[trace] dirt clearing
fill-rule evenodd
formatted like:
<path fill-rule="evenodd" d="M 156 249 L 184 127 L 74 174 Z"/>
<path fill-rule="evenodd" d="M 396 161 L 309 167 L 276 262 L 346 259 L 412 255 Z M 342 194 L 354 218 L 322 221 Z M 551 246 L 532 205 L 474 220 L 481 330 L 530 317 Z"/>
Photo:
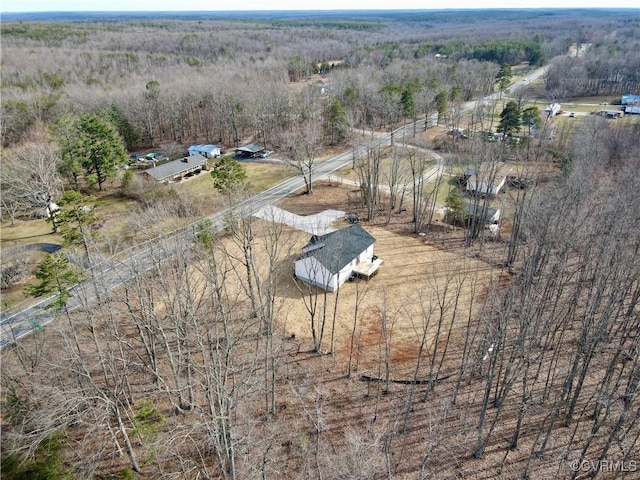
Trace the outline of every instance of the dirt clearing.
<path fill-rule="evenodd" d="M 337 293 L 325 293 L 321 290 L 311 289 L 319 297 L 316 318 L 325 320 L 325 334 L 322 345 L 323 350 L 330 350 L 330 338 L 335 311 L 334 353 L 343 358 L 349 355 L 354 334 L 353 347 L 361 368 L 372 369 L 378 360 L 380 344 L 391 340 L 394 353 L 392 358 L 398 370 L 403 371 L 405 362 L 415 360 L 424 329 L 433 333 L 438 328 L 450 330 L 455 341 L 457 323 L 468 321 L 469 315 L 478 314 L 471 299 L 477 298 L 500 273 L 490 263 L 433 245 L 428 238 L 412 234 L 405 218 L 395 218 L 395 223 L 388 226 L 363 223 L 363 227 L 376 239 L 375 254 L 384 261 L 377 274 L 369 280 L 357 279 L 344 283 Z M 288 313 L 280 326 L 285 337 L 294 336 L 301 341 L 303 350 L 312 348 L 311 325 L 310 314 L 305 303 L 309 294 L 309 287 L 302 283 L 297 284 L 292 275 L 294 262 L 300 249 L 309 239 L 309 234 L 298 232 L 296 245 L 290 258 L 291 274 L 285 275 L 282 281 L 282 309 Z M 328 208 L 342 208 L 348 211 L 350 195 L 354 192 L 347 186 L 318 185 L 312 196 L 294 195 L 283 200 L 279 206 L 289 211 L 311 215 Z M 340 228 L 348 226 L 347 221 L 337 220 L 333 227 Z"/>

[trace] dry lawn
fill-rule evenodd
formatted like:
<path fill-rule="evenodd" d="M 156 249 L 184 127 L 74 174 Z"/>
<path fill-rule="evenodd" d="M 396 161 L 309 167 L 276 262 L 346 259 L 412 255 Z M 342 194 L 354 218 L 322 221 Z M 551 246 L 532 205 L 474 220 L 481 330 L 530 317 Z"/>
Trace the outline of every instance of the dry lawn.
<path fill-rule="evenodd" d="M 337 293 L 327 293 L 327 333 L 331 327 L 335 308 L 335 354 L 344 358 L 349 355 L 352 334 L 355 320 L 355 339 L 362 368 L 373 369 L 377 361 L 383 320 L 393 344 L 393 357 L 399 372 L 405 369 L 404 361 L 414 362 L 424 325 L 430 330 L 434 329 L 442 309 L 443 323 L 447 328 L 453 322 L 463 321 L 480 305 L 472 304 L 501 273 L 494 268 L 495 263 L 490 255 L 477 257 L 466 255 L 460 245 L 460 231 L 442 228 L 436 229 L 425 238 L 411 233 L 410 216 L 405 212 L 402 216 L 393 215 L 391 224 L 383 225 L 363 223 L 363 227 L 376 238 L 375 254 L 384 261 L 377 274 L 369 280 L 357 279 L 343 284 Z M 355 191 L 353 187 L 322 184 L 316 185 L 312 198 L 299 194 L 284 199 L 279 206 L 299 215 L 310 215 L 331 208 L 349 211 Z M 300 289 L 308 295 L 309 287 L 302 283 L 297 287 L 292 275 L 284 275 L 282 286 L 282 309 L 287 313 L 285 322 L 281 325 L 284 336 L 294 335 L 303 342 L 305 347 L 311 348 L 310 314 L 306 308 Z M 298 231 L 296 244 L 290 260 L 292 270 L 297 252 L 308 240 L 308 235 Z M 333 225 L 340 228 L 348 226 L 348 222 L 338 221 Z M 330 350 L 328 338 L 323 344 L 323 350 Z M 317 290 L 321 297 L 320 308 L 324 302 L 324 292 Z"/>
<path fill-rule="evenodd" d="M 412 234 L 409 214 L 394 215 L 390 224 L 366 223 L 362 226 L 376 238 L 376 254 L 384 261 L 377 275 L 368 281 L 346 282 L 337 293 L 327 294 L 325 334 L 321 350 L 329 350 L 334 308 L 337 300 L 334 355 L 319 355 L 311 351 L 312 346 L 309 315 L 304 305 L 303 295 L 292 279 L 293 262 L 309 235 L 286 227 L 282 239 L 289 249 L 281 261 L 283 270 L 278 297 L 278 326 L 277 414 L 267 422 L 254 417 L 263 408 L 259 394 L 243 403 L 236 416 L 239 427 L 248 418 L 255 450 L 249 458 L 254 461 L 268 451 L 266 469 L 284 479 L 314 478 L 315 421 L 323 426 L 317 454 L 327 478 L 347 478 L 349 472 L 362 474 L 357 478 L 385 478 L 386 464 L 390 464 L 396 479 L 416 479 L 426 454 L 426 473 L 434 478 L 503 479 L 518 478 L 528 460 L 532 479 L 571 478 L 569 463 L 560 459 L 571 434 L 576 442 L 590 435 L 585 426 L 556 432 L 544 459 L 530 458 L 530 447 L 537 434 L 536 426 L 549 414 L 540 406 L 533 404 L 517 450 L 506 449 L 517 415 L 518 403 L 505 405 L 500 422 L 481 460 L 472 458 L 484 385 L 482 378 L 468 371 L 457 389 L 462 343 L 461 332 L 469 319 L 477 320 L 491 283 L 502 287 L 510 281 L 509 273 L 496 267 L 505 247 L 499 242 L 487 243 L 480 248 L 464 249 L 460 231 L 436 227 L 424 237 Z M 384 378 L 384 358 L 388 350 L 391 380 L 412 380 L 420 342 L 425 327 L 428 354 L 435 351 L 444 358 L 437 386 L 425 401 L 425 387 L 404 384 L 360 381 L 360 375 Z M 349 210 L 352 188 L 318 183 L 312 196 L 297 194 L 284 199 L 278 206 L 298 214 L 313 214 L 328 208 Z M 161 395 L 154 395 L 157 407 L 167 418 L 167 429 L 189 429 L 193 414 L 176 415 Z M 148 398 L 152 390 L 145 375 L 131 371 L 129 378 L 138 399 Z M 128 465 L 125 457 L 102 457 L 102 472 L 115 475 Z M 446 354 L 432 343 L 438 325 L 449 334 Z M 206 279 L 193 267 L 189 274 L 191 285 L 206 292 Z M 387 433 L 400 431 L 405 417 L 409 392 L 416 395 L 404 435 Z M 267 222 L 255 221 L 256 245 L 261 245 Z M 125 311 L 121 326 L 134 338 L 136 334 Z M 231 287 L 241 289 L 242 273 L 230 276 Z M 423 364 L 417 375 L 419 379 L 429 378 L 424 351 Z M 266 258 L 263 248 L 255 248 L 259 264 L 264 268 Z M 227 236 L 223 242 L 230 253 L 239 253 Z M 319 291 L 319 319 L 323 316 L 324 293 Z M 352 376 L 346 377 L 348 359 L 352 352 Z M 453 389 L 460 391 L 455 405 L 451 403 Z M 154 306 L 162 315 L 162 298 Z M 65 328 L 65 321 L 49 328 Z M 167 264 L 166 280 L 173 273 Z M 496 410 L 490 407 L 489 421 Z M 497 467 L 506 457 L 504 468 Z M 570 460 L 578 454 L 570 452 Z"/>
<path fill-rule="evenodd" d="M 415 360 L 423 326 L 430 320 L 429 330 L 435 328 L 441 305 L 445 310 L 445 325 L 460 318 L 475 308 L 471 304 L 472 297 L 481 293 L 495 277 L 495 271 L 486 262 L 443 250 L 427 243 L 422 237 L 390 231 L 384 227 L 364 224 L 365 228 L 376 238 L 375 254 L 384 261 L 378 273 L 368 281 L 359 279 L 343 284 L 337 293 L 327 293 L 327 340 L 336 303 L 335 342 L 337 355 L 348 356 L 351 337 L 355 320 L 356 342 L 359 346 L 360 364 L 365 369 L 373 369 L 377 363 L 382 323 L 385 319 L 394 347 L 394 359 L 402 364 L 404 360 Z M 282 327 L 285 336 L 295 335 L 307 348 L 311 348 L 310 316 L 293 278 L 288 274 L 283 281 L 282 309 L 287 312 L 286 320 Z M 456 317 L 452 305 L 459 292 Z M 301 290 L 308 293 L 308 287 L 300 283 Z M 320 307 L 323 303 L 323 291 L 317 290 L 321 298 Z M 328 339 L 323 348 L 329 350 Z M 357 298 L 359 304 L 355 315 Z"/>

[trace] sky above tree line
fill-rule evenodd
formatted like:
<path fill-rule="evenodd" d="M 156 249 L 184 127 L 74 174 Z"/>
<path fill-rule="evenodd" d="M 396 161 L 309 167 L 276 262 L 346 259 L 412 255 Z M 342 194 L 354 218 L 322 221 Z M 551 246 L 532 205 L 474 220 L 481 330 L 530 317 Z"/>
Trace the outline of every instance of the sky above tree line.
<path fill-rule="evenodd" d="M 2 0 L 0 7 L 1 12 L 29 12 L 134 11 L 202 11 L 281 10 L 380 10 L 417 9 L 421 10 L 434 9 L 449 9 L 468 8 L 472 9 L 495 8 L 634 8 L 640 13 L 638 0 L 511 0 L 507 2 L 503 0 L 449 0 L 445 2 L 430 2 L 423 0 L 325 0 L 321 2 L 295 2 L 291 0 L 239 0 L 232 2 L 217 0 L 185 0 L 178 2 L 174 0 L 96 0 L 89 2 L 82 0 Z"/>

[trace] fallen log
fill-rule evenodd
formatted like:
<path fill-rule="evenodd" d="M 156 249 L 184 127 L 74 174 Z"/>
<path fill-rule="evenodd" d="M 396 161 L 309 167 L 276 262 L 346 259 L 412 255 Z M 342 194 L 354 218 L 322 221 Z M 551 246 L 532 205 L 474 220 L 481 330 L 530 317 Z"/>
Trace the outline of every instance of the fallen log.
<path fill-rule="evenodd" d="M 375 377 L 363 374 L 359 376 L 359 381 L 374 382 L 381 382 L 386 383 L 386 382 L 398 384 L 411 385 L 423 385 L 431 383 L 438 383 L 452 377 L 455 374 L 451 373 L 451 374 L 431 380 L 419 379 L 406 380 L 392 379 L 387 380 L 379 377 Z"/>

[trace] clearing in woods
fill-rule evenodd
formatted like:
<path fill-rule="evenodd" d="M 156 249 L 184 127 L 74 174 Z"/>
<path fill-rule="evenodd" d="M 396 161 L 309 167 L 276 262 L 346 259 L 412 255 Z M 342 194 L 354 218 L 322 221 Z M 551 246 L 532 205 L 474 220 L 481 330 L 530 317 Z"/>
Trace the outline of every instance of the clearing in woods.
<path fill-rule="evenodd" d="M 479 295 L 484 295 L 489 284 L 497 279 L 501 272 L 484 259 L 470 257 L 456 248 L 448 248 L 452 241 L 447 238 L 445 247 L 441 243 L 443 235 L 455 237 L 460 233 L 456 231 L 446 234 L 438 232 L 425 237 L 409 233 L 411 227 L 407 213 L 388 226 L 363 223 L 363 227 L 376 238 L 375 254 L 384 261 L 377 274 L 368 281 L 359 279 L 346 282 L 339 289 L 336 306 L 336 293 L 327 294 L 325 339 L 329 337 L 335 307 L 335 355 L 349 356 L 352 330 L 356 319 L 355 342 L 361 371 L 374 368 L 377 362 L 383 322 L 393 344 L 391 360 L 398 375 L 407 375 L 406 368 L 414 364 L 423 328 L 426 323 L 428 332 L 435 331 L 441 316 L 440 328 L 448 329 L 453 321 L 452 340 L 457 343 L 456 323 L 467 322 L 470 313 L 480 307 Z M 320 184 L 315 186 L 313 196 L 293 195 L 284 199 L 279 206 L 293 213 L 311 215 L 329 208 L 348 210 L 350 197 L 354 187 Z M 293 335 L 302 342 L 304 350 L 312 346 L 309 313 L 291 275 L 285 275 L 281 287 L 284 312 L 288 312 L 281 328 L 286 336 Z M 309 234 L 300 231 L 291 258 L 291 271 L 299 249 L 309 240 Z M 333 224 L 337 229 L 350 225 L 345 221 L 339 220 Z M 329 351 L 330 345 L 327 339 L 321 349 Z M 355 317 L 356 298 L 360 298 Z M 320 316 L 324 300 L 320 300 Z"/>

